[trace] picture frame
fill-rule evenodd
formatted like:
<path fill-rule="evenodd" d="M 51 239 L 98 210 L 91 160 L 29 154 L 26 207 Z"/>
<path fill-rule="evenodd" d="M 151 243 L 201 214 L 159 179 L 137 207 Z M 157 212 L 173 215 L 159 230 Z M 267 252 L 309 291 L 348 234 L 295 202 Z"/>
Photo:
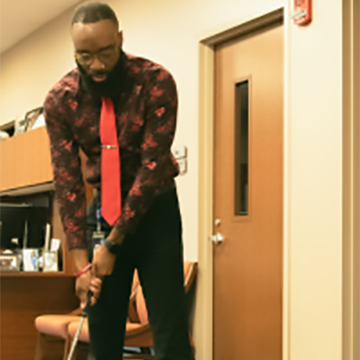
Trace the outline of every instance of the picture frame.
<path fill-rule="evenodd" d="M 41 106 L 27 112 L 25 115 L 26 128 L 25 131 L 31 130 L 31 129 L 35 128 L 35 124 L 37 121 L 39 117 L 43 112 L 43 107 Z"/>
<path fill-rule="evenodd" d="M 14 135 L 17 135 L 26 132 L 27 126 L 27 120 L 25 119 L 17 119 L 15 120 L 14 129 Z"/>
<path fill-rule="evenodd" d="M 42 255 L 43 259 L 43 272 L 57 272 L 58 270 L 58 253 L 57 251 L 45 250 Z"/>
<path fill-rule="evenodd" d="M 0 272 L 19 272 L 20 270 L 20 260 L 18 255 L 16 254 L 0 254 Z"/>
<path fill-rule="evenodd" d="M 31 249 L 24 249 L 22 250 L 23 260 L 23 271 L 25 272 L 29 272 L 36 271 L 34 272 L 40 271 L 39 260 L 40 258 L 40 254 L 41 250 L 39 249 L 29 248 Z"/>

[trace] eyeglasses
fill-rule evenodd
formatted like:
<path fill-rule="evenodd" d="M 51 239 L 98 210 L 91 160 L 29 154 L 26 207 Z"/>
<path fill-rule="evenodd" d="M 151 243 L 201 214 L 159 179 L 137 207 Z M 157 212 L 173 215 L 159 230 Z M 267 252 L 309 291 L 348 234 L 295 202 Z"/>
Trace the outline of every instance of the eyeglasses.
<path fill-rule="evenodd" d="M 90 66 L 94 60 L 95 56 L 96 56 L 101 63 L 105 64 L 112 60 L 116 55 L 117 53 L 117 49 L 116 45 L 113 46 L 108 48 L 100 51 L 96 53 L 82 52 L 75 52 L 75 58 L 77 62 L 81 65 L 86 66 Z"/>

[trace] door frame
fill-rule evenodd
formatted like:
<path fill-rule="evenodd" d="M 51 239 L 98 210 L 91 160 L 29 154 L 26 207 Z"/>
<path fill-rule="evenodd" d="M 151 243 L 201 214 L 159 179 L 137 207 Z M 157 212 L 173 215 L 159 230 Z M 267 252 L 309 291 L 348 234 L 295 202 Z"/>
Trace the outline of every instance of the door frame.
<path fill-rule="evenodd" d="M 343 327 L 342 340 L 343 344 L 342 353 L 343 360 L 360 360 L 360 230 L 360 112 L 360 105 L 358 100 L 360 95 L 360 3 L 356 0 L 342 0 L 343 12 L 342 16 L 343 22 L 343 52 L 342 56 L 343 66 L 343 138 L 343 243 L 343 291 L 342 295 L 343 307 Z"/>
<path fill-rule="evenodd" d="M 199 44 L 199 145 L 198 192 L 199 214 L 198 249 L 198 255 L 199 269 L 197 282 L 194 338 L 196 345 L 196 356 L 198 360 L 213 360 L 213 245 L 209 238 L 212 234 L 213 228 L 213 177 L 214 169 L 213 165 L 214 151 L 214 106 L 215 102 L 214 95 L 214 73 L 215 65 L 214 61 L 216 45 L 267 27 L 284 23 L 284 8 L 282 7 L 266 14 L 204 39 Z M 283 348 L 286 348 L 287 341 L 286 336 L 287 312 L 284 308 L 287 304 L 284 296 L 283 306 Z M 286 284 L 285 280 L 286 272 L 284 267 L 284 294 L 286 290 Z M 284 247 L 284 258 L 287 251 Z"/>

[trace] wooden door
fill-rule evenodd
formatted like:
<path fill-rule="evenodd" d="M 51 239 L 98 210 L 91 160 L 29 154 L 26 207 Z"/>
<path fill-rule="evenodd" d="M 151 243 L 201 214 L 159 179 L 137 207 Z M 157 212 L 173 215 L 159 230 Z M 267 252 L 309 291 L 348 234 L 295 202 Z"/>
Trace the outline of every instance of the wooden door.
<path fill-rule="evenodd" d="M 214 246 L 214 359 L 265 360 L 281 360 L 282 342 L 282 253 L 283 197 L 283 25 L 266 28 L 217 46 L 215 50 L 215 74 L 214 193 L 214 234 L 220 233 L 225 239 Z"/>

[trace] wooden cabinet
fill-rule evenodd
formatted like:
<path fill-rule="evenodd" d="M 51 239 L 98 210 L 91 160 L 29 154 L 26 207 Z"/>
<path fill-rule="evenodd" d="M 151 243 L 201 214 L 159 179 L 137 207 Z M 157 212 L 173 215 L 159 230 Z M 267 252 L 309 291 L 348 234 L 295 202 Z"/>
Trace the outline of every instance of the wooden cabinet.
<path fill-rule="evenodd" d="M 50 148 L 48 136 L 45 127 L 41 127 L 12 137 L 1 141 L 0 142 L 1 165 L 0 172 L 0 191 L 2 191 L 40 184 L 52 181 L 52 172 L 50 154 Z"/>
<path fill-rule="evenodd" d="M 61 222 L 57 204 L 54 198 L 52 205 L 52 237 L 61 239 L 62 243 L 61 250 L 61 256 L 63 263 L 63 271 L 54 273 L 0 273 L 0 309 L 1 313 L 0 320 L 0 358 L 6 360 L 24 360 L 33 358 L 35 354 L 36 329 L 34 323 L 35 317 L 42 314 L 53 313 L 66 313 L 76 308 L 79 302 L 75 294 L 74 266 L 71 254 L 68 250 L 65 236 Z M 5 196 L 13 197 L 35 193 L 53 191 L 52 181 L 53 177 L 51 165 L 49 141 L 45 126 L 37 129 L 0 141 L 1 166 L 0 171 L 0 197 Z M 86 196 L 88 203 L 93 195 L 92 187 L 86 184 Z M 85 165 L 86 156 L 81 152 L 82 169 Z"/>
<path fill-rule="evenodd" d="M 43 314 L 64 314 L 74 310 L 79 306 L 79 302 L 75 294 L 75 277 L 59 273 L 12 273 L 0 273 L 0 310 L 1 314 L 0 319 L 0 359 L 5 360 L 32 360 L 35 356 L 37 333 L 34 322 L 36 317 Z M 60 353 L 58 358 L 61 359 L 61 348 Z M 55 346 L 54 350 L 58 350 Z"/>
<path fill-rule="evenodd" d="M 0 196 L 16 196 L 55 190 L 52 184 L 53 176 L 51 162 L 49 138 L 45 126 L 0 141 L 0 154 L 1 158 L 0 177 Z M 54 195 L 52 210 L 52 238 L 61 239 L 62 244 L 61 251 L 61 256 L 63 263 L 63 273 L 71 275 L 74 271 L 74 265 L 70 254 L 67 247 L 66 238 L 63 229 L 56 200 Z M 93 188 L 85 182 L 86 199 L 88 204 L 93 196 Z M 82 165 L 82 172 L 84 173 L 87 157 L 80 149 L 80 157 Z"/>

